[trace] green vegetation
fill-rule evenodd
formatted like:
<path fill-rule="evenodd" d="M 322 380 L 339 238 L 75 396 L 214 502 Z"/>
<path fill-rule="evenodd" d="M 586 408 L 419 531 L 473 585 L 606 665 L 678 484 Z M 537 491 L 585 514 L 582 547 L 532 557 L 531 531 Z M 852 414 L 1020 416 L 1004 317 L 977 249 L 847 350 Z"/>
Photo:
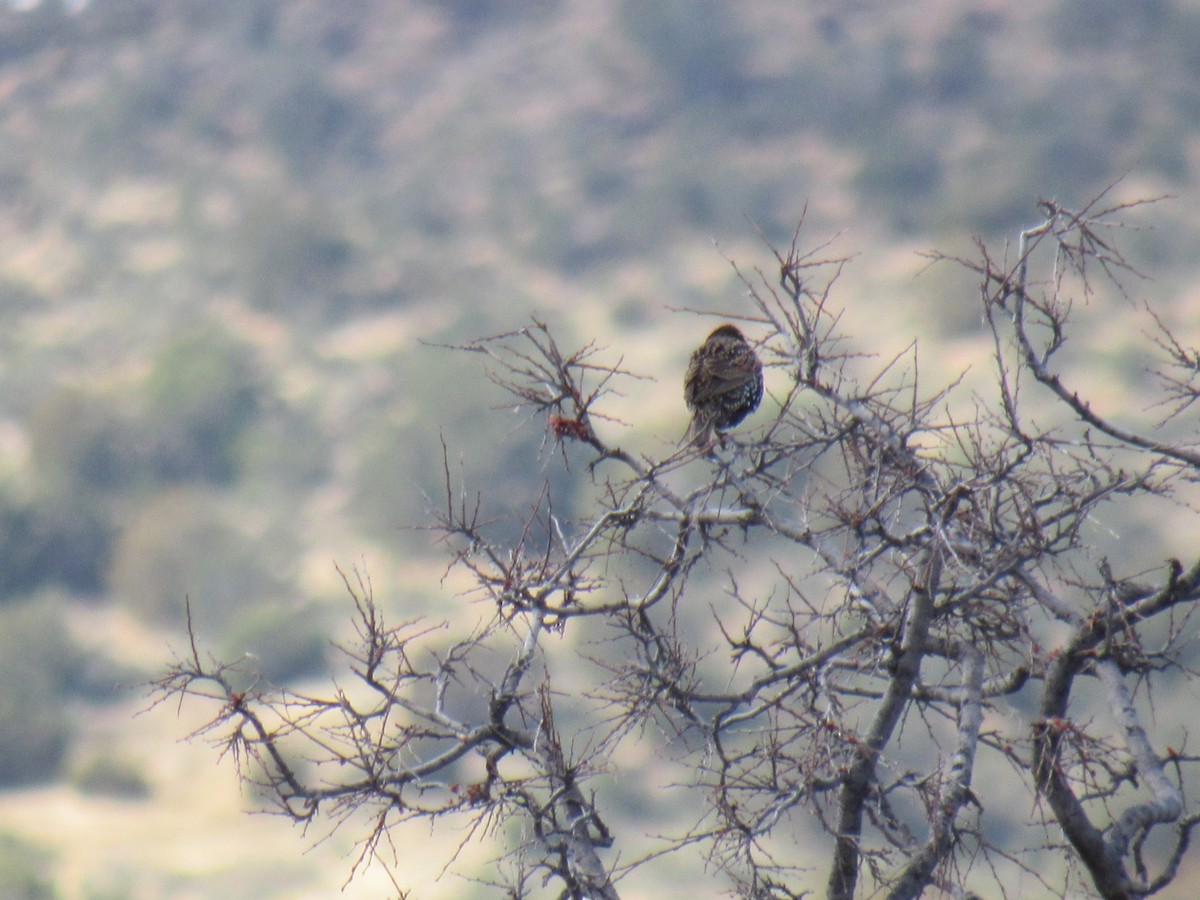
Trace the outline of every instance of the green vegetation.
<path fill-rule="evenodd" d="M 185 601 L 190 598 L 193 616 L 199 630 L 210 635 L 222 635 L 239 613 L 261 604 L 280 601 L 284 589 L 271 564 L 276 555 L 268 543 L 255 539 L 238 526 L 235 514 L 223 507 L 217 494 L 198 488 L 184 488 L 157 494 L 128 525 L 115 547 L 108 585 L 113 598 L 134 610 L 148 621 L 174 627 L 185 621 Z"/>
<path fill-rule="evenodd" d="M 28 500 L 6 497 L 0 498 L 0 532 L 5 536 L 0 548 L 0 605 L 16 600 L 28 593 L 44 586 L 58 585 L 85 593 L 91 593 L 101 588 L 113 537 L 112 528 L 99 501 L 93 495 L 48 491 Z"/>
<path fill-rule="evenodd" d="M 0 785 L 24 784 L 51 780 L 57 776 L 71 740 L 73 717 L 67 705 L 81 677 L 83 661 L 80 652 L 66 635 L 62 610 L 51 601 L 32 601 L 0 607 L 0 683 L 4 688 L 0 693 Z"/>
<path fill-rule="evenodd" d="M 50 853 L 11 834 L 0 833 L 0 894 L 9 900 L 53 900 L 56 894 L 48 877 L 50 865 Z"/>
<path fill-rule="evenodd" d="M 336 230 L 327 213 L 303 207 L 279 197 L 262 197 L 246 209 L 238 230 L 238 245 L 235 258 L 239 279 L 245 287 L 248 301 L 261 310 L 298 318 L 314 314 L 320 317 L 338 318 L 345 315 L 347 303 L 353 308 L 353 303 L 339 283 L 352 263 L 353 245 Z"/>
<path fill-rule="evenodd" d="M 71 775 L 72 782 L 82 793 L 132 800 L 144 799 L 150 795 L 150 788 L 140 770 L 135 766 L 108 753 L 96 753 L 83 762 Z"/>
<path fill-rule="evenodd" d="M 286 601 L 254 604 L 238 611 L 224 627 L 225 634 L 220 643 L 223 659 L 242 660 L 241 666 L 247 674 L 244 679 L 246 686 L 289 683 L 306 676 L 325 673 L 326 654 L 330 651 L 329 631 L 330 617 L 313 603 L 300 607 Z"/>
<path fill-rule="evenodd" d="M 236 478 L 238 440 L 245 430 L 260 415 L 261 391 L 253 363 L 246 349 L 217 332 L 202 332 L 177 339 L 158 355 L 144 384 L 145 407 L 141 424 L 148 447 L 145 463 L 146 470 L 163 483 L 195 481 L 228 484 Z"/>

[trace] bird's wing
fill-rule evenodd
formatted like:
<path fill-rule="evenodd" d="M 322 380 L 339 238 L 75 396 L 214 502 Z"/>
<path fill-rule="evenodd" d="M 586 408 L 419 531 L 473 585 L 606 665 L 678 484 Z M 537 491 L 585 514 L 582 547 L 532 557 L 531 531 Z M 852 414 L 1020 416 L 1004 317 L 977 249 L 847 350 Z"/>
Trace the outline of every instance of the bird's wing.
<path fill-rule="evenodd" d="M 705 358 L 693 359 L 686 383 L 685 400 L 691 405 L 695 405 L 737 389 L 756 378 L 756 368 L 753 364 L 753 359 L 738 360 Z"/>

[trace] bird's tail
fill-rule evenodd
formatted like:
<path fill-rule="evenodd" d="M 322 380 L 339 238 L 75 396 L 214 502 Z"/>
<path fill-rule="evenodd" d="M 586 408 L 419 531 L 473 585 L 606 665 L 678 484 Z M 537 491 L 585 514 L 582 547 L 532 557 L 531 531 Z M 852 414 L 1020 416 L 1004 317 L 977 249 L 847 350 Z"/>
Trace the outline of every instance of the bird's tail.
<path fill-rule="evenodd" d="M 681 448 L 686 446 L 705 447 L 713 441 L 713 423 L 706 417 L 696 414 L 692 418 L 684 435 L 676 447 Z"/>

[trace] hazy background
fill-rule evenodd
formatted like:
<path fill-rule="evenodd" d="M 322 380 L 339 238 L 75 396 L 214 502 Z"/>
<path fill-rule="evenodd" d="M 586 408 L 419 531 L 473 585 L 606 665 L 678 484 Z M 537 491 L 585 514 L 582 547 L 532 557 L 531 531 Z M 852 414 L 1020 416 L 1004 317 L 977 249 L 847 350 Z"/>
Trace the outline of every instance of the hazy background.
<path fill-rule="evenodd" d="M 727 260 L 768 269 L 772 258 L 758 235 L 785 245 L 807 205 L 806 236 L 856 256 L 839 291 L 849 329 L 869 347 L 900 348 L 919 336 L 934 376 L 980 363 L 985 354 L 973 280 L 945 267 L 927 271 L 918 250 L 969 251 L 976 233 L 994 246 L 1035 220 L 1037 195 L 1079 204 L 1122 175 L 1116 197 L 1176 195 L 1130 219 L 1148 227 L 1118 236 L 1152 282 L 1136 282 L 1114 318 L 1081 312 L 1078 344 L 1105 366 L 1090 385 L 1131 414 L 1142 410 L 1135 304 L 1148 299 L 1172 322 L 1194 330 L 1200 187 L 1200 5 L 1166 0 L 828 2 L 677 0 L 97 0 L 0 5 L 0 744 L 0 897 L 332 897 L 350 872 L 353 833 L 318 845 L 279 819 L 249 816 L 229 765 L 201 744 L 177 744 L 205 711 L 164 709 L 134 719 L 145 699 L 128 687 L 160 671 L 179 641 L 184 595 L 190 596 L 204 643 L 225 656 L 253 653 L 274 683 L 300 683 L 338 664 L 326 641 L 346 634 L 349 608 L 333 565 L 366 567 L 382 604 L 396 616 L 460 615 L 420 521 L 441 477 L 440 432 L 498 515 L 518 515 L 555 467 L 472 359 L 420 343 L 461 341 L 544 317 L 570 345 L 593 339 L 651 381 L 633 385 L 608 436 L 651 453 L 672 446 L 686 424 L 678 387 L 687 355 L 711 324 L 672 309 L 734 309 L 742 291 Z M 464 897 L 470 886 L 438 874 L 425 852 L 405 873 L 420 897 Z M 383 883 L 366 875 L 345 896 L 380 896 Z"/>

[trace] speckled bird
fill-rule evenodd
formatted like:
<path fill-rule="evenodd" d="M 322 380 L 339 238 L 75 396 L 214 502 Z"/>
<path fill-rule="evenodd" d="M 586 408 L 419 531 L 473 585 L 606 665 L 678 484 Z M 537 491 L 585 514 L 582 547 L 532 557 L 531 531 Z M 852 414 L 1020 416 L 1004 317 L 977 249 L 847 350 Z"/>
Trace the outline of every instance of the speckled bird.
<path fill-rule="evenodd" d="M 683 441 L 702 448 L 711 445 L 716 433 L 735 427 L 759 406 L 763 391 L 762 365 L 750 344 L 735 325 L 725 324 L 714 330 L 691 356 L 684 383 L 684 399 L 693 416 Z"/>

